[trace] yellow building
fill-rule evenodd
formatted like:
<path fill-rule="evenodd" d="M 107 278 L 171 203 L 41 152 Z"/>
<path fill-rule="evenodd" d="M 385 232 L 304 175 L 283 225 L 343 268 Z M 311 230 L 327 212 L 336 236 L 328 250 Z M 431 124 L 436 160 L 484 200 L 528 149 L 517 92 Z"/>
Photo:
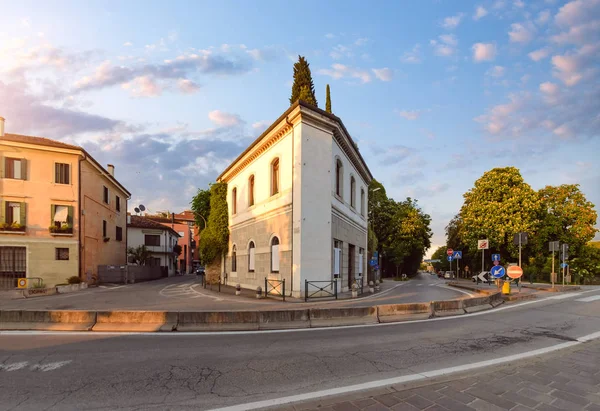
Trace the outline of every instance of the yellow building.
<path fill-rule="evenodd" d="M 16 277 L 42 278 L 45 285 L 50 286 L 65 282 L 68 277 L 79 276 L 84 281 L 92 283 L 97 276 L 98 265 L 126 265 L 126 223 L 127 201 L 131 195 L 114 177 L 114 167 L 110 165 L 105 169 L 81 147 L 45 138 L 4 133 L 4 119 L 0 116 L 0 287 L 10 287 Z"/>

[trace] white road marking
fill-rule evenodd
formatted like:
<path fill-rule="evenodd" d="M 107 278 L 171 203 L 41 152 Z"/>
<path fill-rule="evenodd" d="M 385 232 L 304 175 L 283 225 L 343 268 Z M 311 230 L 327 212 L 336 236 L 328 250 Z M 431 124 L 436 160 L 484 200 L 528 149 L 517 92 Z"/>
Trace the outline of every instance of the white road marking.
<path fill-rule="evenodd" d="M 581 344 L 600 337 L 600 332 L 581 337 L 577 341 L 567 342 L 544 348 L 516 354 L 495 359 L 477 362 L 414 374 L 407 375 L 348 386 L 295 395 L 250 403 L 237 405 L 215 409 L 212 411 L 241 411 L 278 406 L 329 396 L 345 394 L 353 392 L 378 388 L 397 384 L 434 378 L 439 376 L 481 368 L 529 358 L 549 353 Z"/>
<path fill-rule="evenodd" d="M 476 295 L 469 292 L 456 287 L 450 287 L 443 284 L 444 285 L 439 285 L 440 288 L 449 289 L 447 290 L 457 291 L 470 296 L 473 297 Z"/>
<path fill-rule="evenodd" d="M 28 363 L 26 360 L 25 362 L 21 362 L 8 364 L 0 364 L 0 370 L 6 371 L 8 372 L 12 371 L 16 371 L 24 368 L 27 367 Z"/>
<path fill-rule="evenodd" d="M 43 372 L 52 371 L 62 367 L 72 362 L 72 360 L 67 360 L 65 361 L 55 362 L 44 364 L 36 364 L 31 367 L 30 370 L 34 371 L 35 370 L 39 370 Z"/>
<path fill-rule="evenodd" d="M 548 298 L 548 299 L 555 300 L 560 300 L 569 298 L 581 295 L 583 293 L 569 293 L 565 294 L 555 296 L 549 297 Z"/>
<path fill-rule="evenodd" d="M 417 284 L 417 286 L 422 286 L 424 284 Z"/>
<path fill-rule="evenodd" d="M 600 295 L 598 296 L 594 296 L 578 299 L 574 300 L 576 301 L 583 302 L 590 302 L 598 300 L 600 300 Z"/>

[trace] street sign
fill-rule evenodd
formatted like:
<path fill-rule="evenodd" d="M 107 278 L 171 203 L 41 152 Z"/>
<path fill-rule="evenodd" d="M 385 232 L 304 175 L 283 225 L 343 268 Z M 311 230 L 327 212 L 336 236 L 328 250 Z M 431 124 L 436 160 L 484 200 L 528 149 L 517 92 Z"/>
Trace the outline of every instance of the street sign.
<path fill-rule="evenodd" d="M 553 242 L 549 242 L 549 251 L 552 252 L 558 252 L 560 247 L 560 242 L 558 241 L 551 241 Z"/>
<path fill-rule="evenodd" d="M 489 249 L 489 243 L 487 239 L 483 240 L 478 240 L 478 249 L 481 250 Z"/>
<path fill-rule="evenodd" d="M 450 254 L 447 258 L 447 261 L 451 262 L 453 259 L 453 258 Z"/>
<path fill-rule="evenodd" d="M 492 254 L 492 259 L 493 263 L 495 261 L 500 261 L 500 254 Z"/>
<path fill-rule="evenodd" d="M 512 279 L 516 279 L 520 278 L 523 274 L 523 270 L 518 266 L 510 266 L 506 271 L 508 277 L 510 277 Z"/>
<path fill-rule="evenodd" d="M 518 244 L 525 245 L 528 243 L 528 234 L 525 232 L 515 233 L 514 237 L 513 242 L 514 240 L 514 245 L 520 245 Z"/>
<path fill-rule="evenodd" d="M 27 279 L 25 278 L 21 278 L 19 279 L 18 280 L 18 284 L 17 282 L 18 288 L 27 288 Z"/>
<path fill-rule="evenodd" d="M 490 271 L 491 275 L 495 278 L 498 279 L 503 277 L 506 273 L 504 267 L 503 267 L 499 265 L 495 265 L 497 266 L 492 267 Z"/>
<path fill-rule="evenodd" d="M 483 282 L 487 282 L 488 281 L 487 272 L 482 272 L 478 275 L 478 279 Z"/>
<path fill-rule="evenodd" d="M 373 259 L 372 258 L 369 262 L 369 265 L 373 267 L 374 266 L 377 264 L 377 261 Z"/>
<path fill-rule="evenodd" d="M 447 250 L 447 254 L 448 256 L 452 256 L 453 254 L 453 250 L 452 248 L 448 248 Z"/>
<path fill-rule="evenodd" d="M 561 268 L 565 268 L 569 266 L 568 265 L 567 263 L 561 263 Z"/>
<path fill-rule="evenodd" d="M 377 265 L 375 265 L 374 268 L 375 270 L 379 270 L 379 266 Z"/>
<path fill-rule="evenodd" d="M 462 259 L 462 251 L 454 251 L 453 256 L 454 259 Z"/>
<path fill-rule="evenodd" d="M 566 244 L 562 244 L 562 246 L 560 249 L 560 254 L 562 258 L 563 262 L 567 260 L 569 256 L 568 252 L 569 248 L 569 245 L 565 243 Z"/>

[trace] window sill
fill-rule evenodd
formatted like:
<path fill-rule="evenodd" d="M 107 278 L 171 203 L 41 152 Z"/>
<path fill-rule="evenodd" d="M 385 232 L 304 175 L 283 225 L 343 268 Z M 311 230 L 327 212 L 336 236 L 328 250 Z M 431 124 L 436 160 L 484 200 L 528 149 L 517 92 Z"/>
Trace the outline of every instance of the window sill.
<path fill-rule="evenodd" d="M 0 230 L 0 234 L 10 234 L 25 235 L 26 233 L 26 231 L 6 231 L 2 230 L 1 232 Z"/>
<path fill-rule="evenodd" d="M 50 233 L 51 236 L 56 237 L 71 237 L 75 234 L 71 233 Z"/>

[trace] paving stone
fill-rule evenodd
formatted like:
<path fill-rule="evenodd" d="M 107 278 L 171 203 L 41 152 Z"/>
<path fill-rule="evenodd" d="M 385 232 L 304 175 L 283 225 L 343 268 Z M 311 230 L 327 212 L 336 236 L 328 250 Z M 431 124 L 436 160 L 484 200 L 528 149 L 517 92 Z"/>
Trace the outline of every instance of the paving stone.
<path fill-rule="evenodd" d="M 510 411 L 533 411 L 533 409 L 519 404 L 518 405 L 511 409 Z"/>
<path fill-rule="evenodd" d="M 552 401 L 551 405 L 557 408 L 569 411 L 577 410 L 581 410 L 584 406 L 576 403 L 559 398 L 557 398 L 553 403 Z"/>
<path fill-rule="evenodd" d="M 449 387 L 445 389 L 440 391 L 440 393 L 457 401 L 464 404 L 468 404 L 476 399 L 475 397 L 469 394 L 463 392 L 457 391 L 452 388 Z"/>
<path fill-rule="evenodd" d="M 540 402 L 515 392 L 508 392 L 504 394 L 501 397 L 506 399 L 515 403 L 519 404 L 532 408 L 538 405 L 539 403 Z"/>
<path fill-rule="evenodd" d="M 448 383 L 449 386 L 458 391 L 463 391 L 468 388 L 475 384 L 477 382 L 476 380 L 468 379 L 458 379 L 460 380 L 455 380 Z"/>
<path fill-rule="evenodd" d="M 434 390 L 429 387 L 423 387 L 418 389 L 412 390 L 414 393 L 419 395 L 429 400 L 434 401 L 439 398 L 440 398 L 444 395 Z"/>
<path fill-rule="evenodd" d="M 369 406 L 363 410 L 367 411 L 389 411 L 389 408 L 380 403 L 376 403 L 376 404 Z"/>
<path fill-rule="evenodd" d="M 549 395 L 542 393 L 536 391 L 529 388 L 524 388 L 517 392 L 521 395 L 546 404 L 550 404 L 555 399 Z"/>
<path fill-rule="evenodd" d="M 360 409 L 363 409 L 367 407 L 376 403 L 376 401 L 371 398 L 367 398 L 365 399 L 357 400 L 351 402 Z"/>
<path fill-rule="evenodd" d="M 414 395 L 415 395 L 412 390 L 406 390 L 402 391 L 394 392 L 393 395 L 401 400 L 405 400 L 405 399 Z"/>
<path fill-rule="evenodd" d="M 438 405 L 434 405 L 426 409 L 426 411 L 448 411 L 447 409 Z"/>
<path fill-rule="evenodd" d="M 539 392 L 547 394 L 554 390 L 556 387 L 546 385 L 542 385 L 530 382 L 526 382 L 522 384 L 521 383 L 520 387 L 525 388 L 529 388 Z"/>
<path fill-rule="evenodd" d="M 444 397 L 437 399 L 435 402 L 440 405 L 449 410 L 454 411 L 472 410 L 473 408 L 452 398 L 444 396 Z M 472 399 L 475 400 L 475 398 Z"/>
<path fill-rule="evenodd" d="M 392 407 L 391 410 L 398 411 L 418 411 L 419 409 L 407 403 L 403 402 L 400 403 Z"/>
<path fill-rule="evenodd" d="M 340 403 L 339 403 L 332 406 L 333 410 L 338 411 L 360 411 L 360 408 L 348 401 Z"/>
<path fill-rule="evenodd" d="M 474 388 L 471 388 L 465 391 L 467 393 L 484 400 L 490 403 L 498 406 L 505 409 L 509 409 L 515 406 L 516 403 L 502 398 L 490 392 Z"/>
<path fill-rule="evenodd" d="M 484 400 L 478 398 L 471 404 L 470 405 L 472 408 L 478 411 L 506 411 L 507 409 L 508 408 L 503 408 L 496 405 L 490 403 Z"/>
<path fill-rule="evenodd" d="M 536 407 L 536 410 L 545 411 L 564 411 L 561 409 L 548 404 L 541 404 Z"/>
<path fill-rule="evenodd" d="M 388 407 L 392 407 L 402 401 L 393 394 L 387 394 L 382 396 L 373 397 L 374 400 Z"/>
<path fill-rule="evenodd" d="M 409 397 L 404 400 L 404 402 L 408 403 L 414 406 L 419 409 L 425 409 L 430 406 L 434 403 L 418 395 L 414 395 L 410 397 Z"/>
<path fill-rule="evenodd" d="M 584 409 L 587 411 L 600 411 L 600 405 L 594 404 L 590 404 Z"/>

